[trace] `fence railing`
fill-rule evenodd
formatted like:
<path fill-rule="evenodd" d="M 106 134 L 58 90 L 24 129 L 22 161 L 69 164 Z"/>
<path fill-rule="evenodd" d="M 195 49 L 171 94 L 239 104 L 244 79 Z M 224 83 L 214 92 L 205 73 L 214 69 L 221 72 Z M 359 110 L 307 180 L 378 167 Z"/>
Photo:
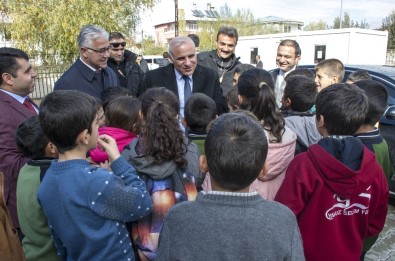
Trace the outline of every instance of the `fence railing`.
<path fill-rule="evenodd" d="M 53 91 L 53 88 L 55 83 L 65 71 L 69 68 L 71 64 L 70 64 L 65 65 L 42 66 L 34 68 L 35 69 L 37 73 L 37 77 L 35 79 L 35 90 L 31 95 L 32 98 L 36 99 L 40 99 L 47 95 L 49 93 Z"/>

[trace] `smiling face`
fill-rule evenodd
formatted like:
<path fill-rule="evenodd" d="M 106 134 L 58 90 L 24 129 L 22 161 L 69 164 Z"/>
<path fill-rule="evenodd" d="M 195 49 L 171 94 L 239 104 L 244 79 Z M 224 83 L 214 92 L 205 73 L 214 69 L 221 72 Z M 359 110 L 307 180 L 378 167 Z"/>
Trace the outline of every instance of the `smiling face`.
<path fill-rule="evenodd" d="M 34 83 L 34 79 L 37 75 L 37 74 L 32 67 L 30 63 L 26 60 L 22 58 L 15 58 L 20 68 L 15 72 L 16 78 L 10 74 L 3 74 L 3 77 L 6 77 L 5 82 L 7 83 L 6 90 L 21 96 L 23 97 L 26 96 L 34 91 L 35 84 Z"/>
<path fill-rule="evenodd" d="M 335 76 L 331 76 L 325 69 L 321 68 L 316 71 L 316 75 L 315 80 L 317 87 L 318 92 L 322 91 L 325 88 L 337 82 Z"/>
<path fill-rule="evenodd" d="M 194 72 L 196 68 L 197 63 L 196 50 L 194 43 L 190 40 L 189 41 L 185 41 L 175 47 L 170 54 L 170 59 L 174 66 L 180 74 L 188 76 L 191 76 Z"/>
<path fill-rule="evenodd" d="M 279 46 L 277 52 L 276 59 L 276 63 L 277 65 L 282 71 L 287 72 L 289 71 L 297 65 L 300 59 L 300 55 L 296 56 L 295 52 L 295 48 L 291 46 Z"/>
<path fill-rule="evenodd" d="M 216 48 L 217 46 L 217 55 L 223 59 L 225 60 L 230 58 L 233 53 L 234 53 L 237 42 L 237 41 L 236 37 L 231 37 L 227 35 L 223 34 L 218 35 L 217 43 Z"/>
<path fill-rule="evenodd" d="M 81 57 L 85 63 L 89 64 L 91 66 L 95 69 L 103 68 L 103 69 L 107 67 L 107 61 L 110 55 L 110 53 L 109 40 L 103 37 L 99 37 L 97 38 L 92 40 L 91 42 L 91 46 L 85 46 L 80 48 L 80 51 Z"/>

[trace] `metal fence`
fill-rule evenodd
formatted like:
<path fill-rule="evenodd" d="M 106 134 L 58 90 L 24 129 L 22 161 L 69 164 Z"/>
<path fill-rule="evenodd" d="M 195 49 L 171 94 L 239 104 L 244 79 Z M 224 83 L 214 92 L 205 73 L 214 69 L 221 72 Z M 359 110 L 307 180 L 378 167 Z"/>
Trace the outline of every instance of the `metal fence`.
<path fill-rule="evenodd" d="M 55 83 L 64 72 L 69 68 L 71 64 L 66 65 L 41 66 L 39 66 L 34 68 L 37 73 L 37 77 L 35 79 L 35 90 L 32 94 L 31 97 L 35 99 L 40 99 L 47 95 L 49 93 L 53 91 L 53 88 Z"/>

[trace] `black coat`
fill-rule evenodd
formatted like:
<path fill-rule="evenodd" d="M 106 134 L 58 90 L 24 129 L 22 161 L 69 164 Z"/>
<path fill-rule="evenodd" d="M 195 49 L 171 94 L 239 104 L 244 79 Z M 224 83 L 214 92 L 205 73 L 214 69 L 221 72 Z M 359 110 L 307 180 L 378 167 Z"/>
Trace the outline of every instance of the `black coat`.
<path fill-rule="evenodd" d="M 215 102 L 217 106 L 217 111 L 219 115 L 227 111 L 226 101 L 222 93 L 219 82 L 217 72 L 208 68 L 198 65 L 197 65 L 195 70 L 192 76 L 193 82 L 193 87 L 192 93 L 203 93 L 212 98 Z M 174 92 L 178 97 L 178 91 L 176 78 L 173 64 L 169 64 L 169 65 L 152 70 L 147 72 L 145 80 L 142 89 L 142 94 L 146 90 L 150 88 L 157 87 L 165 87 Z"/>

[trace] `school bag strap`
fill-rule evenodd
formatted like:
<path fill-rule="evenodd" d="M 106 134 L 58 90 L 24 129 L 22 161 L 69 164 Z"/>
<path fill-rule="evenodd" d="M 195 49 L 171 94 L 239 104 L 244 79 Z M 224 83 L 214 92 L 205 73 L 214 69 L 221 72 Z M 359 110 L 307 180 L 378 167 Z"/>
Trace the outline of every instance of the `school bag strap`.
<path fill-rule="evenodd" d="M 18 235 L 18 231 L 13 227 L 13 224 L 5 202 L 4 191 L 4 176 L 2 172 L 0 172 L 0 219 L 1 223 L 0 232 L 0 260 L 21 261 L 26 261 L 24 254 Z"/>

